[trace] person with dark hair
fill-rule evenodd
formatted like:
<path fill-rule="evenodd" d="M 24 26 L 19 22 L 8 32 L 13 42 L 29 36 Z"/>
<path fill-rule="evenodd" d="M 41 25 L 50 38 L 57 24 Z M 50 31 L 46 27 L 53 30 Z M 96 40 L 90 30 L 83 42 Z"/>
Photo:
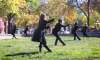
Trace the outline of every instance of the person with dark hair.
<path fill-rule="evenodd" d="M 59 41 L 64 45 L 66 45 L 59 36 L 58 32 L 60 31 L 62 27 L 67 27 L 61 24 L 63 22 L 61 21 L 63 20 L 59 19 L 57 24 L 55 26 L 53 30 L 52 29 L 52 34 L 56 37 L 55 44 L 56 47 L 58 41 Z"/>
<path fill-rule="evenodd" d="M 81 40 L 77 33 L 77 31 L 79 27 L 78 28 L 77 23 L 75 23 L 72 29 L 72 33 L 74 37 L 74 39 L 75 41 L 77 37 L 78 40 Z"/>
<path fill-rule="evenodd" d="M 86 23 L 82 28 L 82 32 L 84 37 L 88 37 L 87 32 L 87 30 L 88 26 L 87 28 Z"/>
<path fill-rule="evenodd" d="M 45 29 L 47 28 L 46 25 L 51 22 L 55 20 L 54 19 L 47 21 L 45 19 L 45 15 L 41 14 L 40 17 L 39 24 L 37 28 L 36 30 L 35 28 L 35 31 L 32 37 L 32 41 L 36 41 L 40 42 L 39 49 L 40 53 L 42 51 L 42 47 L 44 47 L 49 51 L 47 52 L 52 52 L 50 48 L 49 50 L 49 46 L 48 48 L 47 43 L 45 37 Z"/>

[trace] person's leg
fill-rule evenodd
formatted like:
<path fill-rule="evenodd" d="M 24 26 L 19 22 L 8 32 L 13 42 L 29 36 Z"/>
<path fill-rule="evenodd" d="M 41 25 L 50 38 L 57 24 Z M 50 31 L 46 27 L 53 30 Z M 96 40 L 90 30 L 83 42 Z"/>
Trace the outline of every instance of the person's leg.
<path fill-rule="evenodd" d="M 56 47 L 58 40 L 57 34 L 53 34 L 56 38 L 54 46 L 55 45 Z"/>
<path fill-rule="evenodd" d="M 79 36 L 78 36 L 76 32 L 76 38 L 77 36 L 78 40 L 81 40 Z"/>
<path fill-rule="evenodd" d="M 15 37 L 14 33 L 12 33 L 13 39 Z"/>
<path fill-rule="evenodd" d="M 13 32 L 13 37 L 16 38 L 14 33 Z"/>
<path fill-rule="evenodd" d="M 56 38 L 54 46 L 55 45 L 56 47 L 58 40 L 57 38 Z"/>
<path fill-rule="evenodd" d="M 49 51 L 47 52 L 52 52 L 50 48 L 49 50 L 49 47 L 47 45 L 44 33 L 43 31 L 41 39 L 42 41 L 42 45 Z"/>
<path fill-rule="evenodd" d="M 16 39 L 17 39 L 15 33 L 13 33 L 13 37 Z"/>
<path fill-rule="evenodd" d="M 16 38 L 15 34 L 13 33 L 11 33 L 14 39 L 15 38 Z"/>
<path fill-rule="evenodd" d="M 42 52 L 42 42 L 40 42 L 39 48 L 39 52 Z"/>
<path fill-rule="evenodd" d="M 44 43 L 43 46 L 49 51 L 47 52 L 52 52 L 50 48 L 49 50 L 49 46 L 48 48 L 47 44 Z"/>
<path fill-rule="evenodd" d="M 49 51 L 47 52 L 52 52 L 50 48 L 49 50 L 49 46 L 48 48 L 45 37 L 43 39 L 44 43 L 43 41 L 43 46 Z"/>
<path fill-rule="evenodd" d="M 74 33 L 73 32 L 74 40 L 76 40 L 76 34 Z"/>
<path fill-rule="evenodd" d="M 66 45 L 59 36 L 58 34 L 56 35 L 57 39 L 58 40 L 64 45 Z"/>

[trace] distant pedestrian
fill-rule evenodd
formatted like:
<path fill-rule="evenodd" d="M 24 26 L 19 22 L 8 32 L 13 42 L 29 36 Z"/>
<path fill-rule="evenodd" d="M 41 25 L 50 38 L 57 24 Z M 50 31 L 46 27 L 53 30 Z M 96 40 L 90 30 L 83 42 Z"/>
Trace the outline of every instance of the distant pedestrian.
<path fill-rule="evenodd" d="M 74 39 L 75 41 L 77 37 L 78 40 L 81 40 L 77 33 L 77 32 L 79 28 L 77 24 L 78 23 L 75 23 L 72 29 L 72 33 L 74 37 Z"/>
<path fill-rule="evenodd" d="M 87 28 L 86 23 L 83 27 L 82 25 L 82 32 L 84 37 L 88 37 L 87 32 L 87 30 L 88 26 Z"/>
<path fill-rule="evenodd" d="M 28 30 L 28 26 L 26 26 L 24 30 L 24 36 L 27 37 L 29 35 L 27 33 L 29 29 Z"/>

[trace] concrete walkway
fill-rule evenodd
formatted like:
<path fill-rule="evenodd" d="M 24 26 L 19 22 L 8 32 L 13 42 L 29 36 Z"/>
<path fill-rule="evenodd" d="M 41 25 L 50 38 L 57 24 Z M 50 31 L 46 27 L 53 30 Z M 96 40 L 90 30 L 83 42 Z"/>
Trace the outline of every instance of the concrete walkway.
<path fill-rule="evenodd" d="M 7 39 L 12 39 L 12 35 L 10 34 L 0 34 L 0 40 Z M 18 38 L 22 38 L 21 35 L 17 35 L 16 33 L 16 37 Z"/>

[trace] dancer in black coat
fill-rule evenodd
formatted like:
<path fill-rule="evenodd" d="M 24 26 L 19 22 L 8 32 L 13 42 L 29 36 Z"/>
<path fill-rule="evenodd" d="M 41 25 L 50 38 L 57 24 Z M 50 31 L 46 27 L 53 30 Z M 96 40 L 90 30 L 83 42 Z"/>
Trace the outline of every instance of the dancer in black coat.
<path fill-rule="evenodd" d="M 48 51 L 48 52 L 52 52 L 51 49 L 48 48 L 47 43 L 45 37 L 45 33 L 46 25 L 54 20 L 54 19 L 47 21 L 44 19 L 46 17 L 42 14 L 41 14 L 39 22 L 39 24 L 33 35 L 32 40 L 34 41 L 38 40 L 36 41 L 40 42 L 39 49 L 40 53 L 42 50 L 43 45 Z"/>
<path fill-rule="evenodd" d="M 57 24 L 56 24 L 54 29 L 52 31 L 53 34 L 56 38 L 55 42 L 55 46 L 56 46 L 58 41 L 60 41 L 64 46 L 65 44 L 60 37 L 58 33 L 61 29 L 63 27 L 67 27 L 61 24 L 63 22 L 61 21 L 63 20 L 59 19 Z"/>
<path fill-rule="evenodd" d="M 74 39 L 75 41 L 77 37 L 78 40 L 81 40 L 77 33 L 77 31 L 79 27 L 78 28 L 77 23 L 75 23 L 73 28 L 72 29 L 72 33 L 74 37 Z"/>

